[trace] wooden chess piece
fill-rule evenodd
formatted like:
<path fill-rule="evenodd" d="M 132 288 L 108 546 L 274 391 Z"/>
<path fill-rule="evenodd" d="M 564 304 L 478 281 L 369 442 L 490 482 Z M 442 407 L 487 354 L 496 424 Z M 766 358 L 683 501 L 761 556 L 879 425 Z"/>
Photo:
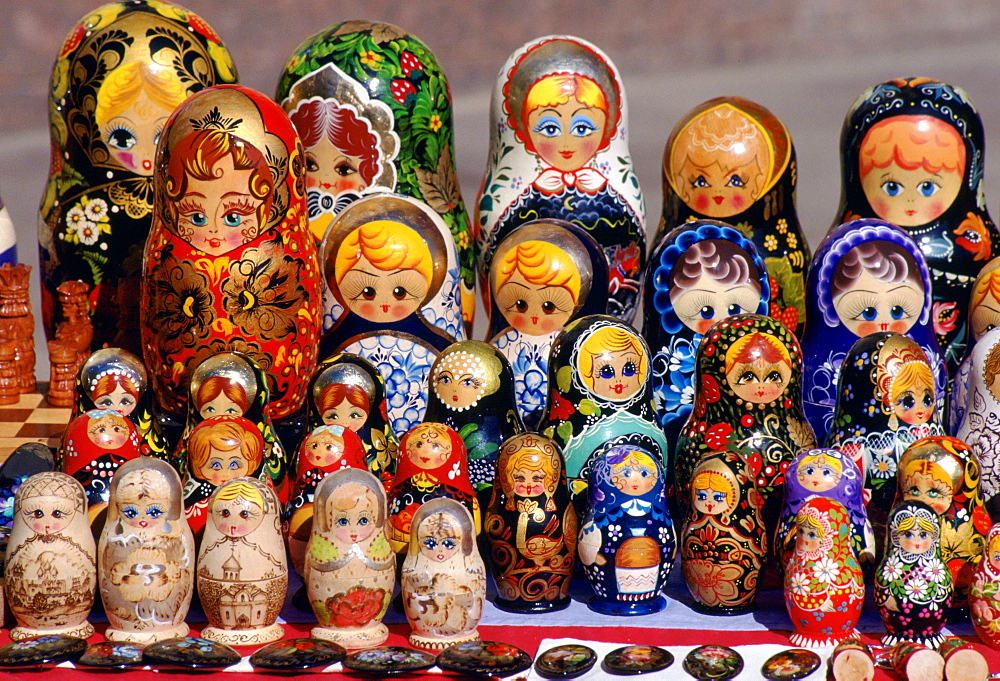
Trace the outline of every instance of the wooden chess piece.
<path fill-rule="evenodd" d="M 0 341 L 15 341 L 17 387 L 21 393 L 31 393 L 35 391 L 35 355 L 33 334 L 34 330 L 34 317 L 32 313 L 29 295 L 29 279 L 31 268 L 23 264 L 14 265 L 4 264 L 0 266 Z"/>
<path fill-rule="evenodd" d="M 20 381 L 18 376 L 17 357 L 17 341 L 9 340 L 0 342 L 0 404 L 8 405 L 17 403 L 20 398 Z"/>
<path fill-rule="evenodd" d="M 75 394 L 74 390 L 75 380 L 78 373 L 78 351 L 74 345 L 63 341 L 48 341 L 48 347 L 50 362 L 50 381 L 46 399 L 49 405 L 57 407 L 71 407 L 74 403 Z"/>

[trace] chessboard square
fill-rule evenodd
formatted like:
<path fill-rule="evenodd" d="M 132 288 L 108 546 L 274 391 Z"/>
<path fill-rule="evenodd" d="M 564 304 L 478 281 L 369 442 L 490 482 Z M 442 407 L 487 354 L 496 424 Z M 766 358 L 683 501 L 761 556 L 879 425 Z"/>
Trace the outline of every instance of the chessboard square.
<path fill-rule="evenodd" d="M 71 419 L 72 411 L 68 408 L 39 408 L 34 410 L 24 421 L 24 423 L 32 423 L 59 424 L 64 430 Z M 4 419 L 4 414 L 0 412 L 0 419 Z"/>
<path fill-rule="evenodd" d="M 10 407 L 12 408 L 4 408 L 0 409 L 0 423 L 11 423 L 22 424 L 28 420 L 32 415 L 34 410 L 30 408 Z"/>
<path fill-rule="evenodd" d="M 12 438 L 17 437 L 18 432 L 23 424 L 21 421 L 15 422 L 0 421 L 0 438 Z"/>
<path fill-rule="evenodd" d="M 49 439 L 53 438 L 60 439 L 66 428 L 65 422 L 56 424 L 50 423 L 34 423 L 28 422 L 23 425 L 17 433 L 17 437 L 36 439 Z"/>

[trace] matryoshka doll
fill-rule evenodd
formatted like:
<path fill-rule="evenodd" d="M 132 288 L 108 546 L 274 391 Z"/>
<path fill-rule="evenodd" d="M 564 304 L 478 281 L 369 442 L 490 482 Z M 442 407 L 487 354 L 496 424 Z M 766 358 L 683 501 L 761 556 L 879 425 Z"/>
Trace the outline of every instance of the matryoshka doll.
<path fill-rule="evenodd" d="M 799 507 L 794 520 L 795 532 L 787 538 L 794 546 L 789 559 L 784 565 L 784 600 L 795 631 L 790 637 L 791 645 L 809 647 L 831 646 L 859 635 L 855 627 L 860 617 L 865 595 L 865 589 L 861 568 L 852 545 L 852 526 L 848 511 L 841 503 L 830 498 L 813 497 Z"/>
<path fill-rule="evenodd" d="M 39 252 L 42 287 L 43 326 L 49 339 L 55 338 L 59 284 L 78 279 L 90 285 L 89 302 L 94 324 L 93 347 L 124 345 L 130 350 L 139 352 L 138 295 L 142 249 L 149 233 L 154 201 L 153 179 L 157 141 L 171 112 L 192 94 L 212 85 L 236 82 L 236 70 L 218 35 L 201 17 L 173 4 L 145 0 L 103 4 L 75 25 L 64 42 L 54 66 L 49 88 L 49 113 L 52 151 L 48 182 L 40 207 Z"/>
<path fill-rule="evenodd" d="M 408 642 L 414 647 L 436 650 L 443 649 L 459 643 L 479 640 L 478 626 L 486 598 L 486 570 L 477 548 L 473 518 L 466 506 L 453 499 L 437 498 L 421 506 L 414 515 L 407 553 L 402 569 L 400 580 L 404 610 L 412 631 Z"/>
<path fill-rule="evenodd" d="M 978 341 L 990 330 L 1000 325 L 1000 257 L 995 257 L 981 270 L 972 287 L 969 304 L 968 317 L 969 321 L 964 358 L 952 378 L 951 391 L 949 395 L 946 429 L 948 433 L 956 433 L 964 418 L 968 392 L 968 387 L 972 366 L 971 356 Z"/>
<path fill-rule="evenodd" d="M 970 369 L 966 411 L 955 435 L 967 444 L 975 454 L 980 465 L 981 478 L 980 482 L 981 494 L 991 517 L 1000 517 L 1000 445 L 1000 345 L 1000 330 L 991 329 L 977 342 L 970 357 Z"/>
<path fill-rule="evenodd" d="M 739 97 L 720 97 L 702 103 L 686 114 L 673 129 L 666 144 L 663 159 L 663 216 L 658 232 L 662 234 L 687 221 L 707 218 L 721 220 L 736 226 L 749 236 L 763 260 L 771 282 L 769 313 L 800 337 L 806 316 L 804 281 L 810 258 L 808 243 L 801 229 L 795 206 L 795 196 L 798 171 L 794 148 L 789 132 L 772 112 L 753 101 Z"/>
<path fill-rule="evenodd" d="M 315 243 L 308 232 L 304 194 L 304 164 L 300 141 L 286 115 L 274 102 L 254 90 L 233 86 L 216 86 L 189 98 L 166 123 L 161 136 L 156 163 L 156 206 L 145 252 L 141 306 L 143 354 L 160 410 L 178 420 L 184 415 L 192 373 L 203 360 L 221 352 L 241 352 L 257 362 L 267 375 L 271 418 L 292 422 L 302 407 L 317 358 L 320 317 L 320 277 Z"/>
<path fill-rule="evenodd" d="M 285 630 L 276 620 L 285 599 L 288 581 L 288 568 L 281 528 L 279 504 L 273 489 L 256 479 L 242 477 L 228 481 L 216 489 L 209 501 L 209 517 L 198 554 L 197 587 L 201 605 L 209 624 L 201 630 L 201 637 L 229 645 L 258 645 L 281 639 Z"/>
<path fill-rule="evenodd" d="M 982 641 L 994 649 L 1000 648 L 1000 522 L 991 527 L 987 536 L 982 560 L 975 570 L 969 592 L 969 607 L 972 623 L 976 632 Z"/>
<path fill-rule="evenodd" d="M 426 422 L 412 427 L 404 436 L 400 445 L 400 460 L 396 476 L 388 494 L 389 512 L 389 536 L 395 553 L 405 553 L 410 536 L 412 519 L 418 507 L 436 497 L 446 497 L 454 499 L 466 506 L 475 519 L 476 533 L 481 527 L 479 504 L 468 476 L 465 446 L 460 436 L 451 428 L 440 423 Z"/>
<path fill-rule="evenodd" d="M 395 474 L 398 452 L 398 439 L 387 419 L 388 409 L 385 379 L 374 364 L 361 356 L 350 353 L 339 353 L 325 359 L 318 365 L 309 389 L 309 430 L 322 425 L 340 425 L 355 432 L 361 439 L 365 448 L 365 461 L 369 470 L 389 486 Z"/>
<path fill-rule="evenodd" d="M 871 333 L 890 331 L 907 335 L 921 346 L 934 371 L 938 407 L 943 406 L 947 377 L 945 365 L 935 338 L 933 329 L 930 273 L 918 244 L 900 228 L 880 220 L 858 218 L 831 230 L 816 251 L 807 277 L 807 316 L 811 321 L 806 326 L 802 341 L 805 365 L 812 368 L 803 376 L 803 403 L 806 415 L 820 442 L 831 428 L 837 400 L 837 382 L 846 353 L 857 340 Z"/>
<path fill-rule="evenodd" d="M 15 228 L 9 212 L 0 198 L 0 265 L 5 264 L 14 265 L 18 264 L 16 234 Z"/>
<path fill-rule="evenodd" d="M 17 640 L 45 634 L 58 634 L 87 638 L 95 631 L 87 619 L 94 601 L 97 578 L 97 562 L 95 542 L 87 521 L 86 498 L 81 484 L 63 472 L 45 472 L 34 475 L 21 485 L 14 498 L 12 528 L 6 550 L 3 590 L 6 602 L 18 623 L 10 632 L 11 639 Z"/>
<path fill-rule="evenodd" d="M 932 78 L 899 78 L 880 83 L 862 93 L 846 116 L 841 135 L 842 195 L 836 224 L 857 217 L 878 217 L 901 227 L 916 241 L 926 258 L 933 280 L 933 327 L 951 375 L 964 355 L 967 326 L 968 286 L 1000 247 L 1000 234 L 988 213 L 983 192 L 984 130 L 977 110 L 961 89 Z"/>
<path fill-rule="evenodd" d="M 942 632 L 952 593 L 952 576 L 940 556 L 940 520 L 934 510 L 921 501 L 905 501 L 894 506 L 889 516 L 885 554 L 876 572 L 874 590 L 875 603 L 887 632 L 882 639 L 882 645 L 892 646 L 903 641 L 917 642 L 934 648 L 944 640 Z"/>
<path fill-rule="evenodd" d="M 329 229 L 323 243 L 322 258 L 326 282 L 344 310 L 332 327 L 324 333 L 319 347 L 322 358 L 341 352 L 355 353 L 375 363 L 386 382 L 388 395 L 388 419 L 398 436 L 422 420 L 427 401 L 427 375 L 436 355 L 453 343 L 465 338 L 460 312 L 456 252 L 442 218 L 427 205 L 405 196 L 382 194 L 359 199 L 341 212 Z M 440 319 L 447 331 L 435 324 Z"/>
<path fill-rule="evenodd" d="M 512 366 L 518 410 L 528 426 L 533 428 L 541 416 L 548 393 L 548 369 L 550 349 L 557 334 L 570 321 L 589 314 L 607 313 L 608 292 L 602 283 L 607 277 L 607 262 L 598 242 L 582 228 L 562 220 L 546 219 L 527 222 L 515 228 L 499 243 L 488 270 L 489 300 L 489 328 L 486 337 L 509 361 Z"/>
<path fill-rule="evenodd" d="M 644 281 L 644 302 L 643 333 L 652 353 L 652 379 L 657 421 L 664 428 L 668 444 L 674 447 L 694 402 L 695 354 L 707 329 L 725 317 L 743 313 L 767 314 L 770 288 L 766 269 L 753 243 L 736 229 L 718 221 L 696 220 L 678 226 L 663 236 L 652 252 Z"/>
<path fill-rule="evenodd" d="M 186 635 L 190 629 L 185 621 L 194 588 L 195 550 L 192 532 L 184 518 L 180 476 L 167 462 L 147 457 L 141 457 L 121 465 L 112 481 L 108 518 L 98 545 L 99 588 L 109 624 L 104 636 L 109 640 L 145 643 Z"/>
<path fill-rule="evenodd" d="M 502 444 L 496 468 L 497 481 L 484 520 L 484 530 L 491 548 L 491 566 L 498 593 L 495 605 L 505 611 L 527 613 L 561 610 L 568 606 L 570 583 L 575 563 L 578 522 L 575 511 L 569 500 L 560 451 L 550 439 L 532 433 L 524 433 L 509 438 Z"/>
<path fill-rule="evenodd" d="M 581 38 L 554 35 L 538 38 L 518 48 L 502 66 L 491 100 L 490 152 L 477 206 L 479 268 L 484 294 L 489 290 L 485 283 L 499 244 L 518 225 L 537 218 L 566 220 L 588 231 L 602 247 L 607 262 L 609 302 L 608 313 L 630 324 L 639 306 L 639 291 L 646 254 L 644 202 L 628 149 L 626 100 L 619 71 L 601 50 Z"/>
<path fill-rule="evenodd" d="M 680 537 L 680 553 L 684 578 L 693 599 L 692 608 L 713 615 L 737 615 L 751 610 L 758 591 L 758 579 L 767 553 L 768 539 L 762 515 L 762 504 L 756 482 L 759 472 L 759 459 L 755 456 L 751 462 L 737 447 L 730 445 L 727 449 L 706 455 L 694 469 L 686 501 L 689 511 Z"/>
<path fill-rule="evenodd" d="M 618 445 L 606 451 L 591 469 L 589 484 L 589 508 L 581 524 L 578 545 L 579 558 L 595 595 L 587 604 L 592 611 L 614 615 L 639 615 L 658 612 L 666 607 L 666 600 L 661 593 L 673 564 L 676 548 L 676 536 L 667 507 L 663 467 L 653 453 L 634 446 Z"/>
<path fill-rule="evenodd" d="M 349 648 L 365 648 L 380 645 L 388 637 L 388 630 L 381 620 L 389 606 L 395 582 L 395 557 L 388 540 L 385 491 L 377 478 L 367 471 L 348 468 L 330 474 L 317 487 L 315 499 L 315 517 L 307 551 L 305 577 L 309 601 L 319 623 L 311 632 L 312 637 L 333 641 Z"/>
<path fill-rule="evenodd" d="M 469 340 L 456 343 L 450 346 L 435 359 L 429 374 L 428 404 L 424 421 L 442 423 L 459 433 L 466 447 L 469 476 L 483 507 L 488 503 L 497 470 L 497 459 L 501 444 L 509 438 L 526 430 L 515 404 L 513 375 L 509 362 L 496 348 L 481 341 Z"/>
<path fill-rule="evenodd" d="M 473 238 L 456 171 L 451 95 L 446 76 L 434 55 L 422 41 L 398 27 L 384 22 L 348 21 L 326 28 L 300 44 L 284 68 L 275 94 L 301 135 L 306 152 L 307 194 L 310 227 L 317 242 L 322 239 L 335 215 L 354 199 L 371 193 L 394 192 L 425 202 L 443 221 L 448 237 L 457 250 L 457 265 L 459 278 L 462 313 L 470 329 L 474 313 L 474 261 Z M 328 328 L 343 311 L 342 302 L 326 309 L 323 328 Z"/>

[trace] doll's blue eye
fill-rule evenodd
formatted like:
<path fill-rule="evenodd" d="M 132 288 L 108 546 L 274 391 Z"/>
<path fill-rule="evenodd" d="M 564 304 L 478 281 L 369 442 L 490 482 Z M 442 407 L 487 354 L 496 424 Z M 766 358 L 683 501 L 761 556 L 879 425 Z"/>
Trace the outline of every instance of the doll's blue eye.
<path fill-rule="evenodd" d="M 923 405 L 925 408 L 929 407 L 933 403 L 929 394 L 925 393 L 925 395 L 923 399 Z"/>
<path fill-rule="evenodd" d="M 939 186 L 934 183 L 930 181 L 924 181 L 918 185 L 917 189 L 920 194 L 925 197 L 929 197 L 935 194 L 938 190 Z"/>
<path fill-rule="evenodd" d="M 235 461 L 231 461 L 229 464 L 229 469 L 232 470 L 237 470 L 239 467 L 239 462 Z"/>
<path fill-rule="evenodd" d="M 697 500 L 700 501 L 706 501 L 707 499 L 707 495 L 706 491 L 702 490 L 697 490 L 695 494 Z"/>
<path fill-rule="evenodd" d="M 614 368 L 610 365 L 605 365 L 600 368 L 599 374 L 601 378 L 607 379 L 615 377 L 615 372 Z"/>
<path fill-rule="evenodd" d="M 196 226 L 205 226 L 207 223 L 207 216 L 203 213 L 194 213 L 188 217 L 191 223 Z"/>
<path fill-rule="evenodd" d="M 892 307 L 890 311 L 890 315 L 892 319 L 897 320 L 901 319 L 904 315 L 905 311 L 902 306 L 897 305 Z"/>
<path fill-rule="evenodd" d="M 625 363 L 622 369 L 622 375 L 626 377 L 630 377 L 635 375 L 637 371 L 637 368 L 634 362 L 630 361 Z"/>
<path fill-rule="evenodd" d="M 136 135 L 126 127 L 122 126 L 116 126 L 108 135 L 108 144 L 113 148 L 124 151 L 132 148 L 137 142 Z"/>
<path fill-rule="evenodd" d="M 692 181 L 693 187 L 700 188 L 706 188 L 711 187 L 704 176 L 699 176 Z"/>
<path fill-rule="evenodd" d="M 434 550 L 437 546 L 437 541 L 432 538 L 426 538 L 423 542 L 424 546 L 429 550 Z"/>
<path fill-rule="evenodd" d="M 733 174 L 727 183 L 727 186 L 737 188 L 741 188 L 745 186 L 745 182 L 743 180 L 740 176 Z"/>
<path fill-rule="evenodd" d="M 228 213 L 224 215 L 223 220 L 226 226 L 232 227 L 236 227 L 240 225 L 242 221 L 242 216 L 237 213 Z"/>
<path fill-rule="evenodd" d="M 889 196 L 892 197 L 898 196 L 903 190 L 902 186 L 898 182 L 892 181 L 887 181 L 881 185 L 882 190 Z"/>
<path fill-rule="evenodd" d="M 441 546 L 446 549 L 449 550 L 456 548 L 457 542 L 452 538 L 446 538 L 441 541 Z"/>
<path fill-rule="evenodd" d="M 900 401 L 901 406 L 906 410 L 910 410 L 915 406 L 916 402 L 912 395 L 905 395 Z"/>
<path fill-rule="evenodd" d="M 861 317 L 866 321 L 874 321 L 877 317 L 877 308 L 870 306 L 863 309 L 861 313 Z"/>
<path fill-rule="evenodd" d="M 725 493 L 715 492 L 713 495 L 713 500 L 717 503 L 721 503 L 725 501 L 726 497 Z"/>
<path fill-rule="evenodd" d="M 361 526 L 367 526 L 370 522 L 370 520 L 366 517 L 360 517 L 358 521 L 358 525 Z"/>
<path fill-rule="evenodd" d="M 713 319 L 715 312 L 713 306 L 704 306 L 699 310 L 700 316 L 704 319 Z"/>
<path fill-rule="evenodd" d="M 154 519 L 160 517 L 163 513 L 162 509 L 158 506 L 154 505 L 146 509 L 146 515 Z"/>
<path fill-rule="evenodd" d="M 137 517 L 138 511 L 135 506 L 129 505 L 122 508 L 122 514 L 127 518 L 131 519 Z"/>
<path fill-rule="evenodd" d="M 341 527 L 347 527 L 349 524 L 349 520 L 346 518 L 341 517 L 337 521 L 337 525 Z"/>
<path fill-rule="evenodd" d="M 597 127 L 590 118 L 584 115 L 577 115 L 571 120 L 570 127 L 571 134 L 577 137 L 585 137 L 596 131 Z"/>
<path fill-rule="evenodd" d="M 544 116 L 538 123 L 534 129 L 534 131 L 545 137 L 558 137 L 562 132 L 562 128 L 560 122 L 555 118 L 551 116 Z"/>
<path fill-rule="evenodd" d="M 727 311 L 730 316 L 735 315 L 740 313 L 741 309 L 738 304 L 732 304 L 728 307 Z"/>

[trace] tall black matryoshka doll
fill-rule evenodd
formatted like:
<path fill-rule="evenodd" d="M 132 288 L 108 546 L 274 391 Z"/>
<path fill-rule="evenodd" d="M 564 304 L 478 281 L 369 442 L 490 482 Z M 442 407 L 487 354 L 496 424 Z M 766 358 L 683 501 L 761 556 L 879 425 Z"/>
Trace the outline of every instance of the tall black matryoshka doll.
<path fill-rule="evenodd" d="M 474 248 L 469 218 L 460 190 L 455 162 L 454 127 L 450 87 L 440 64 L 426 44 L 408 32 L 387 22 L 347 21 L 326 28 L 301 43 L 285 65 L 278 84 L 276 96 L 301 135 L 306 152 L 307 196 L 310 228 L 319 243 L 337 213 L 358 197 L 379 192 L 394 192 L 425 202 L 441 219 L 457 252 L 455 276 L 459 283 L 462 314 L 470 330 L 475 308 Z M 335 299 L 325 306 L 324 329 L 328 328 L 344 310 Z"/>
<path fill-rule="evenodd" d="M 55 336 L 59 284 L 78 279 L 90 285 L 89 300 L 94 326 L 93 347 L 112 345 L 139 352 L 139 281 L 143 266 L 142 255 L 153 211 L 154 152 L 167 118 L 187 97 L 207 87 L 236 81 L 236 69 L 219 36 L 203 19 L 185 9 L 163 2 L 132 0 L 102 5 L 83 18 L 68 34 L 53 68 L 49 93 L 49 115 L 52 152 L 48 183 L 40 206 L 39 244 L 43 327 L 49 339 Z"/>
<path fill-rule="evenodd" d="M 705 332 L 715 323 L 729 316 L 744 313 L 768 314 L 770 290 L 767 272 L 754 244 L 735 228 L 715 220 L 696 220 L 679 225 L 664 235 L 651 254 L 644 282 L 644 304 L 643 333 L 652 353 L 652 370 L 653 392 L 658 423 L 664 428 L 668 443 L 673 448 L 694 404 L 695 384 L 695 355 Z"/>
<path fill-rule="evenodd" d="M 797 337 L 801 334 L 806 315 L 804 283 L 810 257 L 808 244 L 800 226 L 795 204 L 798 168 L 791 136 L 781 121 L 768 109 L 748 99 L 732 96 L 712 99 L 695 107 L 678 122 L 667 141 L 663 158 L 663 212 L 659 235 L 686 221 L 702 219 L 722 220 L 732 225 L 753 242 L 764 261 L 771 282 L 768 314 L 784 323 Z"/>
<path fill-rule="evenodd" d="M 602 247 L 608 269 L 609 314 L 631 324 L 640 303 L 639 292 L 646 257 L 645 212 L 643 198 L 628 149 L 626 99 L 620 74 L 609 58 L 595 46 L 577 37 L 553 35 L 535 39 L 517 49 L 502 66 L 492 95 L 489 157 L 477 205 L 478 265 L 484 296 L 489 290 L 485 282 L 499 243 L 519 224 L 539 218 L 566 220 L 588 231 Z"/>
<path fill-rule="evenodd" d="M 988 212 L 983 191 L 984 131 L 979 114 L 963 90 L 934 78 L 894 78 L 867 89 L 856 101 L 846 116 L 841 135 L 842 193 L 836 224 L 858 217 L 878 217 L 901 227 L 915 240 L 927 259 L 933 283 L 932 323 L 950 373 L 955 371 L 964 354 L 968 323 L 967 312 L 970 285 L 1000 247 L 1000 235 Z"/>
<path fill-rule="evenodd" d="M 805 366 L 810 367 L 803 377 L 803 407 L 818 440 L 822 441 L 831 427 L 837 399 L 837 381 L 846 354 L 858 339 L 875 332 L 897 332 L 911 337 L 921 346 L 934 371 L 938 408 L 943 407 L 947 370 L 934 333 L 932 314 L 932 283 L 926 260 L 917 243 L 902 229 L 882 220 L 862 218 L 844 223 L 829 232 L 814 255 L 807 280 L 807 324 L 802 339 Z"/>
<path fill-rule="evenodd" d="M 502 352 L 512 365 L 518 408 L 527 426 L 534 427 L 543 411 L 548 393 L 548 369 L 550 348 L 559 331 L 572 320 L 591 314 L 606 314 L 608 306 L 608 290 L 602 283 L 607 277 L 607 263 L 600 245 L 586 230 L 563 220 L 543 219 L 524 223 L 512 230 L 498 245 L 488 271 L 488 341 Z"/>

